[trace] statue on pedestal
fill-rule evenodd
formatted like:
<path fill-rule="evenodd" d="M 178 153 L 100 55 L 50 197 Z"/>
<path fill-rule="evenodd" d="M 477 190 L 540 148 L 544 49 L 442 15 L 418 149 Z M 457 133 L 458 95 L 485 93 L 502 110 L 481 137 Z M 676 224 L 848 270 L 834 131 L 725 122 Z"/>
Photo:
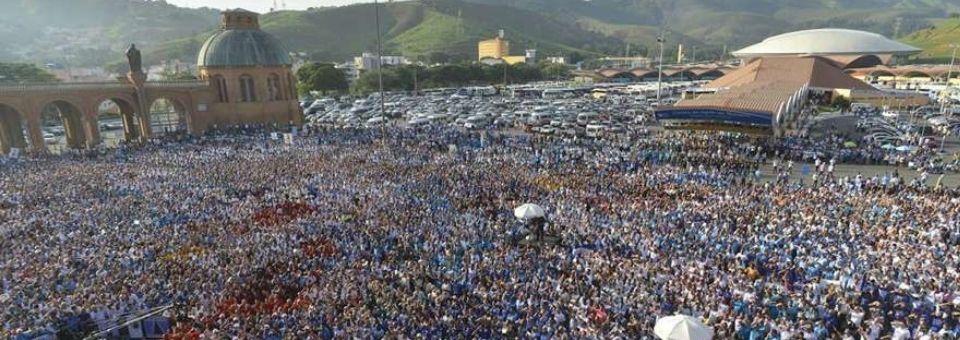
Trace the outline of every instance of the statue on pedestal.
<path fill-rule="evenodd" d="M 141 52 L 136 48 L 135 44 L 131 44 L 126 53 L 131 73 L 135 74 L 139 73 L 143 73 Z"/>

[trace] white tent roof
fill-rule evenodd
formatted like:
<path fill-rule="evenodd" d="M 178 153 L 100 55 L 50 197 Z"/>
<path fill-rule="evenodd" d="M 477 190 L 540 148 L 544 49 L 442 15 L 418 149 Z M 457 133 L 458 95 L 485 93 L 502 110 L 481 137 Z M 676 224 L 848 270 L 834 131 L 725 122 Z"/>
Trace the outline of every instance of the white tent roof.
<path fill-rule="evenodd" d="M 895 41 L 878 34 L 862 31 L 845 29 L 826 28 L 798 31 L 777 35 L 766 39 L 761 42 L 733 52 L 734 57 L 748 57 L 766 55 L 848 55 L 871 54 L 890 54 L 899 55 L 921 52 L 918 48 Z"/>

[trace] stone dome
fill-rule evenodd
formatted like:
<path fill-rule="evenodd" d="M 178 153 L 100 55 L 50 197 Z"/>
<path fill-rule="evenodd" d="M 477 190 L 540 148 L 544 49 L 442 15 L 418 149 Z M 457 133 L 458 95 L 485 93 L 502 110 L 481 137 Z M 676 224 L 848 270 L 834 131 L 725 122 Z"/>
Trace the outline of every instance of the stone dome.
<path fill-rule="evenodd" d="M 259 29 L 256 13 L 240 10 L 223 12 L 223 23 L 220 30 L 213 34 L 202 46 L 199 53 L 197 63 L 199 67 L 269 66 L 290 65 L 292 64 L 289 54 L 278 39 Z"/>

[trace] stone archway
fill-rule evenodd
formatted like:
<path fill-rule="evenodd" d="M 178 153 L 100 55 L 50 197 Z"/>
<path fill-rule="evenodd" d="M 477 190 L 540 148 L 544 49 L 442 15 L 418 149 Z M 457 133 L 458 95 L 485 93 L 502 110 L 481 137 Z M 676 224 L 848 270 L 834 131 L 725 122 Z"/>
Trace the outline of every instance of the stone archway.
<path fill-rule="evenodd" d="M 182 135 L 188 133 L 188 114 L 187 107 L 184 103 L 177 99 L 169 97 L 157 97 L 151 102 L 149 107 L 150 117 L 150 129 L 154 137 L 160 137 L 174 135 Z"/>
<path fill-rule="evenodd" d="M 97 130 L 100 137 L 99 139 L 102 144 L 108 147 L 114 147 L 118 145 L 122 142 L 138 142 L 142 134 L 142 121 L 133 102 L 128 99 L 117 97 L 108 97 L 97 102 Z"/>
<path fill-rule="evenodd" d="M 53 149 L 60 151 L 65 148 L 74 149 L 79 149 L 84 148 L 90 137 L 85 131 L 84 124 L 86 120 L 82 112 L 79 107 L 65 100 L 54 100 L 41 107 L 41 121 L 44 134 L 44 140 L 52 140 L 50 144 L 57 146 Z"/>
<path fill-rule="evenodd" d="M 19 111 L 12 107 L 4 104 L 0 104 L 0 154 L 7 154 L 13 149 L 18 149 L 22 150 L 26 148 L 28 143 L 25 120 L 23 114 Z"/>

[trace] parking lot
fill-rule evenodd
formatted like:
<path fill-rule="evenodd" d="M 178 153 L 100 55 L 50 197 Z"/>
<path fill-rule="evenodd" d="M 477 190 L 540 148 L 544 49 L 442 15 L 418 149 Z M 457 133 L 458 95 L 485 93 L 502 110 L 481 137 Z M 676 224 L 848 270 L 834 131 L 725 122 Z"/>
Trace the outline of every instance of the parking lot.
<path fill-rule="evenodd" d="M 540 90 L 543 96 L 530 97 L 500 96 L 494 88 L 426 92 L 419 95 L 386 94 L 382 114 L 377 95 L 362 97 L 323 98 L 303 103 L 309 127 L 332 127 L 375 128 L 386 124 L 414 127 L 449 125 L 472 130 L 489 129 L 518 129 L 532 133 L 573 137 L 598 137 L 604 135 L 646 130 L 653 121 L 653 110 L 656 104 L 655 93 L 650 91 L 648 86 L 646 91 L 639 89 L 632 93 L 576 91 L 571 89 L 552 89 Z M 664 89 L 662 98 L 665 103 L 673 102 L 686 86 L 691 84 L 674 84 Z M 530 93 L 530 88 L 514 90 L 513 93 Z"/>
<path fill-rule="evenodd" d="M 308 128 L 375 128 L 386 126 L 413 128 L 423 127 L 452 126 L 468 130 L 486 130 L 493 129 L 510 133 L 527 133 L 565 138 L 603 138 L 621 135 L 657 137 L 662 128 L 654 121 L 653 112 L 656 106 L 655 93 L 611 91 L 603 90 L 601 94 L 556 90 L 543 91 L 550 98 L 500 96 L 493 88 L 476 88 L 471 90 L 434 91 L 417 95 L 387 94 L 382 115 L 378 96 L 358 97 L 324 98 L 303 103 Z M 813 167 L 816 159 L 826 162 L 832 158 L 838 163 L 833 170 L 837 177 L 881 177 L 895 173 L 908 180 L 923 176 L 929 182 L 952 186 L 960 184 L 955 154 L 960 153 L 960 142 L 956 137 L 960 122 L 951 116 L 940 115 L 937 107 L 929 106 L 907 111 L 894 111 L 858 105 L 846 112 L 819 113 L 808 122 L 803 139 L 778 142 L 780 146 L 800 152 L 790 177 L 797 179 L 810 175 L 811 171 L 803 172 L 804 167 Z M 664 90 L 663 102 L 674 102 L 686 87 L 696 84 L 675 85 Z M 776 178 L 776 173 L 769 162 L 761 168 L 761 176 L 768 179 Z M 513 93 L 527 93 L 531 89 L 525 88 Z"/>

